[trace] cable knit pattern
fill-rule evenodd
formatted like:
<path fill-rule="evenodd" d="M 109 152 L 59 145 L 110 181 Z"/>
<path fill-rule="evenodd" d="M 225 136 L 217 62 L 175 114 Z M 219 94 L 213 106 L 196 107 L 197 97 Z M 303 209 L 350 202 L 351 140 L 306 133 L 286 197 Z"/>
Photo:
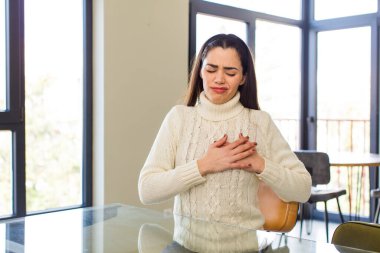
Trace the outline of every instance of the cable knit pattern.
<path fill-rule="evenodd" d="M 267 246 L 263 240 L 259 240 L 258 232 L 255 230 L 247 229 L 243 229 L 236 226 L 228 226 L 215 222 L 207 222 L 182 216 L 176 216 L 175 214 L 174 219 L 175 224 L 173 238 L 176 242 L 193 252 L 212 253 L 231 253 L 256 252 L 264 246 Z"/>
<path fill-rule="evenodd" d="M 240 97 L 239 93 L 225 104 L 219 105 L 212 104 L 202 92 L 198 105 L 191 107 L 179 105 L 172 108 L 165 118 L 154 142 L 140 175 L 138 187 L 141 201 L 146 204 L 159 203 L 175 196 L 174 213 L 181 215 L 257 229 L 262 227 L 263 217 L 258 208 L 257 197 L 258 181 L 262 180 L 274 190 L 283 200 L 305 202 L 310 197 L 311 183 L 311 177 L 303 165 L 293 153 L 269 115 L 262 111 L 248 109 L 243 107 L 239 101 Z M 219 173 L 209 174 L 204 177 L 200 175 L 197 165 L 197 160 L 204 156 L 210 144 L 227 134 L 229 142 L 235 141 L 240 133 L 249 136 L 251 141 L 257 140 L 257 151 L 265 159 L 265 170 L 260 174 L 252 173 L 242 170 L 229 170 Z"/>

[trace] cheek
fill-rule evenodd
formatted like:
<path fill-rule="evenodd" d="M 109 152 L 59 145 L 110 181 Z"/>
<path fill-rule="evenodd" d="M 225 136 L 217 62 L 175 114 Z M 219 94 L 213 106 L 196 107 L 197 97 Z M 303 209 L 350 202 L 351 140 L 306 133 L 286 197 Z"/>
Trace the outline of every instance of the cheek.
<path fill-rule="evenodd" d="M 204 85 L 210 82 L 210 78 L 211 80 L 209 73 L 203 73 L 205 72 L 201 73 L 201 78 Z"/>
<path fill-rule="evenodd" d="M 241 79 L 239 78 L 232 78 L 228 81 L 230 81 L 229 83 L 232 85 L 230 86 L 237 87 L 241 84 Z"/>

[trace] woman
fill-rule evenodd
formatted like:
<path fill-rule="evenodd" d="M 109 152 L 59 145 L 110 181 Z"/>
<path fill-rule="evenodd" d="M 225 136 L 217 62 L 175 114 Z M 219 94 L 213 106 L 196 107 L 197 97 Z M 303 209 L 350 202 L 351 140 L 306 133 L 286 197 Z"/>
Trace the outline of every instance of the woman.
<path fill-rule="evenodd" d="M 175 105 L 165 118 L 145 163 L 141 171 L 138 184 L 140 199 L 144 204 L 153 204 L 175 197 L 173 212 L 178 215 L 215 221 L 256 229 L 261 229 L 264 222 L 263 216 L 258 208 L 257 193 L 259 181 L 264 181 L 282 200 L 304 202 L 309 199 L 311 187 L 311 177 L 303 165 L 296 157 L 268 114 L 259 109 L 253 60 L 249 48 L 241 39 L 234 35 L 219 34 L 212 37 L 204 43 L 193 66 L 185 101 L 186 105 Z"/>

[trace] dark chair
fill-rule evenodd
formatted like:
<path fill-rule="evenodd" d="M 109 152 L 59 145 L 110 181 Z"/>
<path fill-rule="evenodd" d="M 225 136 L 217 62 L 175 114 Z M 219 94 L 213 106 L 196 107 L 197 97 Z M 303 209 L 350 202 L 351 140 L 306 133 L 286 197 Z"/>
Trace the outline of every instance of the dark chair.
<path fill-rule="evenodd" d="M 378 224 L 356 221 L 350 221 L 339 225 L 334 232 L 332 239 L 332 244 L 348 247 L 374 252 L 380 252 L 380 245 L 379 241 L 380 235 L 380 225 Z"/>
<path fill-rule="evenodd" d="M 328 155 L 323 152 L 304 150 L 306 151 L 296 151 L 295 153 L 301 162 L 303 162 L 306 168 L 311 175 L 312 179 L 312 186 L 311 195 L 308 201 L 309 204 L 313 204 L 319 202 L 324 202 L 325 209 L 325 213 L 324 217 L 325 221 L 327 243 L 329 240 L 329 234 L 328 227 L 329 219 L 328 214 L 327 201 L 332 199 L 336 199 L 341 220 L 343 224 L 344 220 L 341 210 L 338 197 L 346 194 L 346 189 L 317 189 L 316 186 L 319 185 L 327 185 L 330 181 L 330 164 Z M 305 205 L 301 205 L 300 210 L 300 232 L 302 236 L 302 233 L 303 216 Z"/>
<path fill-rule="evenodd" d="M 375 223 L 379 222 L 380 223 L 379 219 L 380 213 L 380 189 L 373 189 L 375 190 L 371 190 L 371 196 L 372 198 L 376 198 L 377 200 L 377 207 L 374 215 L 374 219 L 373 222 Z"/>

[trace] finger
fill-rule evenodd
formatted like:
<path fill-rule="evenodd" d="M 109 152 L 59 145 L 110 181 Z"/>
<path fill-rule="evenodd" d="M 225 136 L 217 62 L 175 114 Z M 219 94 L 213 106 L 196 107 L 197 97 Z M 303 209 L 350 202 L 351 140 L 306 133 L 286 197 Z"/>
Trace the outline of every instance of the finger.
<path fill-rule="evenodd" d="M 247 136 L 243 136 L 243 134 L 241 133 L 239 133 L 239 139 L 249 139 L 249 138 L 248 134 Z"/>
<path fill-rule="evenodd" d="M 252 167 L 251 166 L 251 164 L 250 163 L 238 162 L 233 162 L 235 163 L 231 163 L 230 168 L 233 169 L 240 169 L 244 168 L 244 169 Z"/>
<path fill-rule="evenodd" d="M 255 147 L 254 143 L 250 142 L 246 141 L 248 142 L 242 144 L 238 146 L 234 149 L 232 151 L 232 155 L 234 155 L 251 149 L 254 149 Z"/>
<path fill-rule="evenodd" d="M 220 147 L 224 145 L 225 145 L 225 144 L 227 140 L 227 135 L 225 134 L 222 138 L 214 142 L 212 145 L 216 147 Z"/>
<path fill-rule="evenodd" d="M 244 137 L 246 138 L 240 138 L 237 140 L 233 142 L 229 145 L 231 149 L 234 149 L 240 145 L 243 144 L 248 141 L 248 138 Z"/>
<path fill-rule="evenodd" d="M 232 143 L 230 143 L 230 142 L 226 141 L 223 145 L 223 147 L 227 146 Z"/>
<path fill-rule="evenodd" d="M 236 161 L 234 162 L 241 160 L 250 156 L 256 152 L 257 151 L 252 150 L 254 149 L 250 149 L 243 152 L 239 152 L 241 153 L 236 154 L 232 157 L 233 161 Z"/>

